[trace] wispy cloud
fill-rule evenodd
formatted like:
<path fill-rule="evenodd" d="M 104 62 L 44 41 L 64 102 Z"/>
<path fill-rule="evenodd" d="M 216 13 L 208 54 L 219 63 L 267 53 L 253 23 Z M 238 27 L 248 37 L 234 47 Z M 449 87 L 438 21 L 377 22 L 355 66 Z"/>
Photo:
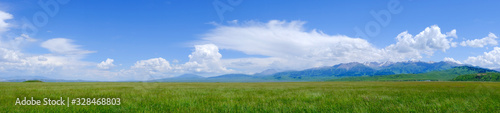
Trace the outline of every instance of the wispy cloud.
<path fill-rule="evenodd" d="M 422 58 L 422 54 L 433 55 L 434 52 L 438 50 L 445 51 L 450 48 L 454 46 L 454 42 L 452 42 L 453 38 L 448 37 L 456 37 L 456 30 L 451 31 L 446 34 L 441 33 L 440 29 L 437 25 L 433 25 L 433 26 L 425 28 L 425 30 L 414 36 L 410 34 L 406 31 L 399 34 L 396 38 L 397 42 L 386 47 L 386 50 L 391 51 L 396 51 L 385 56 L 392 56 L 396 57 L 399 56 L 399 59 L 414 58 L 418 59 Z"/>
<path fill-rule="evenodd" d="M 95 52 L 93 51 L 83 50 L 79 48 L 81 46 L 79 45 L 75 45 L 71 39 L 61 38 L 54 38 L 46 41 L 41 44 L 41 47 L 45 48 L 54 53 L 60 54 L 73 55 L 83 55 Z"/>
<path fill-rule="evenodd" d="M 195 45 L 195 50 L 188 56 L 190 60 L 183 64 L 172 64 L 168 61 L 161 57 L 138 61 L 130 69 L 136 72 L 133 73 L 143 73 L 151 75 L 161 76 L 165 77 L 169 77 L 180 74 L 187 73 L 191 73 L 202 74 L 205 76 L 216 75 L 216 74 L 232 72 L 232 70 L 226 68 L 221 61 L 222 56 L 219 52 L 218 47 L 212 44 L 205 44 L 201 45 Z"/>

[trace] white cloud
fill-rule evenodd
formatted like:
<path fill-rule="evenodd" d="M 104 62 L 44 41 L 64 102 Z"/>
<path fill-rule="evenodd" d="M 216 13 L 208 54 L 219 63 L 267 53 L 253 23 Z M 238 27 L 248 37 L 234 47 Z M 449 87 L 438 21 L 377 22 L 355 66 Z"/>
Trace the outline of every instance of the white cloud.
<path fill-rule="evenodd" d="M 10 49 L 17 50 L 21 49 L 25 44 L 31 43 L 36 41 L 36 39 L 34 39 L 25 34 L 21 34 L 21 35 L 14 38 L 1 38 L 0 41 L 0 47 L 2 48 L 6 48 Z"/>
<path fill-rule="evenodd" d="M 356 60 L 357 61 L 361 61 L 376 60 L 382 57 L 378 52 L 378 50 L 365 40 L 357 38 L 352 38 L 340 35 L 331 36 L 315 30 L 308 32 L 304 31 L 302 27 L 305 22 L 299 21 L 293 21 L 289 22 L 273 20 L 266 23 L 252 22 L 248 22 L 242 25 L 222 26 L 217 26 L 217 28 L 204 35 L 203 40 L 216 45 L 224 49 L 228 49 L 240 51 L 252 55 L 262 55 L 272 57 L 275 59 L 287 59 L 291 62 L 314 61 L 305 65 L 301 65 L 297 68 L 304 67 L 313 67 L 316 65 L 330 65 L 336 62 L 341 61 L 347 62 Z M 367 53 L 377 53 L 375 54 L 367 54 L 373 57 L 366 57 Z M 321 60 L 327 62 L 320 63 L 316 62 Z"/>
<path fill-rule="evenodd" d="M 10 14 L 2 11 L 0 11 L 0 33 L 2 33 L 8 30 L 8 28 L 10 25 L 4 21 L 7 20 L 11 19 L 14 17 Z"/>
<path fill-rule="evenodd" d="M 212 76 L 218 74 L 232 72 L 232 70 L 226 68 L 221 61 L 222 55 L 217 51 L 219 51 L 218 47 L 212 44 L 206 44 L 202 45 L 195 45 L 195 50 L 188 56 L 190 60 L 183 64 L 170 64 L 170 62 L 162 58 L 155 58 L 144 60 L 139 61 L 133 66 L 131 68 L 134 72 L 132 73 L 143 73 L 151 75 L 161 76 L 168 77 L 172 75 L 177 74 L 189 73 L 204 74 L 201 76 Z"/>
<path fill-rule="evenodd" d="M 115 66 L 113 63 L 114 61 L 114 59 L 107 58 L 106 60 L 101 62 L 102 63 L 97 64 L 97 67 L 101 69 L 109 69 Z"/>
<path fill-rule="evenodd" d="M 461 62 L 454 59 L 455 58 L 446 57 L 442 60 L 444 61 L 453 62 L 459 64 L 463 64 Z"/>
<path fill-rule="evenodd" d="M 4 48 L 0 48 L 0 53 L 1 57 L 0 57 L 2 61 L 15 61 L 19 59 L 19 56 L 23 53 L 21 53 L 18 51 Z"/>
<path fill-rule="evenodd" d="M 169 71 L 173 68 L 169 65 L 171 64 L 166 60 L 160 57 L 158 58 L 154 58 L 146 60 L 137 61 L 131 68 L 133 69 L 137 69 L 146 71 L 149 74 L 155 74 L 164 73 Z"/>
<path fill-rule="evenodd" d="M 93 52 L 91 51 L 80 49 L 78 45 L 74 45 L 71 40 L 62 38 L 52 39 L 42 43 L 42 47 L 49 49 L 52 52 L 57 54 L 38 54 L 22 53 L 25 44 L 36 42 L 36 39 L 24 34 L 16 36 L 14 31 L 10 32 L 11 23 L 7 23 L 5 20 L 14 18 L 11 14 L 0 11 L 0 73 L 0 77 L 13 76 L 42 76 L 59 79 L 90 79 L 97 80 L 107 77 L 103 75 L 104 71 L 94 70 L 88 66 L 94 66 L 98 63 L 87 62 L 81 60 L 85 54 Z M 1 32 L 9 32 L 8 35 L 2 34 Z"/>
<path fill-rule="evenodd" d="M 69 39 L 63 38 L 54 38 L 46 41 L 41 44 L 41 47 L 43 47 L 54 53 L 63 54 L 67 54 L 82 55 L 90 53 L 93 53 L 94 51 L 83 50 L 79 48 L 81 46 L 73 44 L 73 41 Z"/>
<path fill-rule="evenodd" d="M 222 64 L 220 60 L 222 57 L 217 46 L 213 44 L 206 44 L 202 45 L 195 45 L 195 51 L 191 53 L 188 57 L 190 58 L 189 62 L 186 63 L 182 65 L 182 68 L 186 70 L 187 72 L 204 73 L 223 73 L 231 71 L 231 70 L 226 69 Z"/>
<path fill-rule="evenodd" d="M 446 33 L 446 36 L 449 37 L 458 38 L 458 36 L 456 34 L 456 30 L 454 29 L 451 31 Z M 451 42 L 450 45 L 452 47 L 457 47 L 458 43 L 456 42 Z"/>
<path fill-rule="evenodd" d="M 433 25 L 433 26 L 425 28 L 426 29 L 415 36 L 413 36 L 407 32 L 400 33 L 397 37 L 398 43 L 389 45 L 386 49 L 391 50 L 395 50 L 399 52 L 400 53 L 416 53 L 415 55 L 419 56 L 421 52 L 422 53 L 426 54 L 431 55 L 437 50 L 445 51 L 451 47 L 453 46 L 452 39 L 446 37 L 452 36 L 456 37 L 456 31 L 452 29 L 451 33 L 446 33 L 449 35 L 442 34 L 440 29 L 437 25 Z"/>
<path fill-rule="evenodd" d="M 90 52 L 90 51 L 79 49 L 77 45 L 72 44 L 70 40 L 61 38 L 49 40 L 41 44 L 42 46 L 58 54 L 35 54 L 23 53 L 23 45 L 33 43 L 37 40 L 25 34 L 23 34 L 16 36 L 12 33 L 6 33 L 10 35 L 6 35 L 0 34 L 0 77 L 9 76 L 45 76 L 50 78 L 67 79 L 82 79 L 100 76 L 99 74 L 88 74 L 91 70 L 85 67 L 90 66 L 91 62 L 80 61 L 83 55 Z M 13 19 L 13 15 L 0 11 L 0 32 L 10 32 L 11 24 L 4 20 Z M 83 74 L 90 75 L 92 76 L 79 76 Z"/>
<path fill-rule="evenodd" d="M 500 47 L 494 47 L 494 49 L 493 50 L 488 52 L 484 52 L 483 55 L 481 55 L 473 57 L 467 57 L 469 58 L 464 61 L 466 63 L 475 65 L 483 67 L 492 68 L 500 68 Z"/>
<path fill-rule="evenodd" d="M 497 37 L 495 34 L 491 33 L 490 32 L 488 36 L 481 39 L 477 39 L 464 41 L 459 44 L 462 46 L 479 47 L 484 47 L 488 45 L 498 45 L 498 42 L 496 41 Z"/>
<path fill-rule="evenodd" d="M 451 42 L 451 47 L 457 47 L 458 43 L 456 42 Z"/>
<path fill-rule="evenodd" d="M 55 38 L 44 41 L 40 46 L 47 49 L 52 53 L 44 54 L 31 54 L 22 52 L 22 44 L 35 42 L 37 40 L 26 35 L 21 35 L 15 38 L 4 39 L 0 35 L 0 75 L 44 75 L 55 78 L 64 79 L 109 80 L 148 80 L 152 78 L 158 78 L 169 77 L 186 73 L 192 73 L 204 76 L 210 76 L 229 73 L 253 73 L 268 69 L 288 70 L 293 69 L 301 69 L 324 66 L 329 66 L 340 63 L 353 62 L 384 61 L 397 61 L 422 58 L 423 55 L 432 56 L 435 51 L 445 51 L 458 44 L 451 39 L 457 37 L 455 30 L 443 34 L 438 26 L 431 26 L 414 36 L 407 32 L 403 32 L 396 36 L 396 43 L 386 47 L 378 48 L 374 46 L 366 40 L 342 35 L 329 35 L 317 30 L 305 31 L 303 26 L 306 22 L 298 21 L 289 21 L 291 22 L 273 20 L 266 23 L 252 21 L 242 23 L 235 20 L 226 25 L 216 24 L 216 28 L 203 35 L 201 44 L 194 46 L 194 50 L 189 56 L 189 61 L 182 63 L 174 59 L 172 64 L 162 57 L 140 60 L 128 69 L 114 70 L 114 60 L 109 58 L 101 62 L 87 62 L 82 60 L 86 55 L 95 51 L 84 50 L 70 39 L 62 38 Z M 476 57 L 471 57 L 465 62 L 472 62 L 482 65 L 499 65 L 496 56 L 500 56 L 500 49 L 496 47 L 495 50 Z M 223 59 L 222 54 L 219 53 L 219 49 L 227 49 L 239 51 L 251 55 L 257 55 L 268 56 L 264 58 L 245 58 Z M 12 15 L 0 11 L 0 33 L 8 31 L 10 26 L 5 20 L 12 19 Z M 477 45 L 474 39 L 471 43 L 463 42 L 470 46 Z M 450 58 L 444 58 L 445 61 L 460 62 Z"/>
<path fill-rule="evenodd" d="M 84 71 L 89 71 L 85 67 L 91 63 L 82 61 L 71 57 L 46 54 L 44 55 L 26 55 L 21 53 L 17 51 L 7 50 L 8 57 L 4 56 L 5 60 L 0 60 L 0 69 L 1 67 L 0 73 L 6 76 L 14 76 L 18 75 L 25 76 L 42 76 L 58 78 L 62 79 L 75 78 L 84 78 L 86 77 L 76 76 L 82 73 L 87 73 Z M 3 47 L 1 50 L 5 50 Z"/>

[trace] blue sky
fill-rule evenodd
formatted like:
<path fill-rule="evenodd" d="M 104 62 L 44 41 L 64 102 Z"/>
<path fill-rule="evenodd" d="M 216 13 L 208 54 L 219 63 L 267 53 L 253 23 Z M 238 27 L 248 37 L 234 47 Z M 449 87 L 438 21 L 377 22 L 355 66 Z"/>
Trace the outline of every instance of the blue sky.
<path fill-rule="evenodd" d="M 277 0 L 273 1 L 257 0 L 154 0 L 143 1 L 123 0 L 40 0 L 44 3 L 56 3 L 58 11 L 51 15 L 35 0 L 0 0 L 0 10 L 10 16 L 4 16 L 2 20 L 7 24 L 0 27 L 3 43 L 5 49 L 3 63 L 7 63 L 0 70 L 4 75 L 29 76 L 40 75 L 54 78 L 85 79 L 134 80 L 144 78 L 140 75 L 153 75 L 157 77 L 169 77 L 187 73 L 192 73 L 210 76 L 227 73 L 254 73 L 270 68 L 284 70 L 296 70 L 348 62 L 391 61 L 417 60 L 428 61 L 452 61 L 492 68 L 500 68 L 500 57 L 495 57 L 500 51 L 495 34 L 500 33 L 499 22 L 500 18 L 498 1 L 435 1 L 413 0 L 353 1 L 293 1 Z M 47 15 L 48 21 L 38 20 L 47 23 L 35 27 L 39 32 L 23 32 L 24 18 L 33 24 L 33 17 L 42 17 L 36 13 Z M 365 27 L 374 23 L 380 28 L 371 27 L 372 36 L 358 37 L 355 27 L 366 33 Z M 409 40 L 399 40 L 395 38 L 406 30 Z M 389 14 L 390 20 L 383 16 L 373 16 L 372 11 L 378 14 Z M 376 19 L 379 17 L 386 22 L 385 26 Z M 429 33 L 418 36 L 420 32 L 425 32 L 427 27 Z M 24 62 L 13 66 L 11 62 Z M 16 37 L 22 37 L 20 42 L 15 41 Z M 39 61 L 30 62 L 35 56 Z M 399 9 L 395 14 L 390 9 Z M 18 57 L 4 57 L 13 54 Z M 224 12 L 217 12 L 218 8 Z M 71 71 L 76 69 L 81 71 Z"/>

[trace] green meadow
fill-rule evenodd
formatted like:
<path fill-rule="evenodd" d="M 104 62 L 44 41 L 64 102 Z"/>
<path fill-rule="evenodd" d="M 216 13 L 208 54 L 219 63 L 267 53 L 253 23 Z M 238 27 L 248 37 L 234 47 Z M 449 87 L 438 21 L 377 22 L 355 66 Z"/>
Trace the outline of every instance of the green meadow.
<path fill-rule="evenodd" d="M 304 112 L 500 112 L 500 83 L 496 82 L 282 82 L 260 83 L 119 83 L 104 83 L 100 82 L 88 83 L 47 83 L 41 82 L 17 83 L 1 82 L 0 87 L 0 111 L 5 112 L 183 112 Z M 121 98 L 121 105 L 101 105 L 79 106 L 74 105 L 66 106 L 27 106 L 15 105 L 16 99 L 25 97 L 38 99 L 49 98 L 54 99 L 65 98 Z"/>

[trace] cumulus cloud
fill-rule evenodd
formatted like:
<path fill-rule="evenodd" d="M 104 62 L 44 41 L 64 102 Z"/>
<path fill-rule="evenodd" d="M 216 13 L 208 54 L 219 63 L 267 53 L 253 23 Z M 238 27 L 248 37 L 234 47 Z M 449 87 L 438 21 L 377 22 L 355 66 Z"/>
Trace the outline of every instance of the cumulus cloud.
<path fill-rule="evenodd" d="M 23 54 L 18 51 L 8 49 L 4 48 L 0 48 L 0 61 L 9 62 L 14 62 L 19 60 L 21 55 Z"/>
<path fill-rule="evenodd" d="M 222 65 L 221 60 L 222 56 L 219 52 L 219 50 L 217 46 L 213 44 L 205 44 L 203 45 L 195 45 L 195 51 L 193 52 L 188 56 L 190 60 L 186 63 L 181 66 L 183 66 L 182 68 L 189 72 L 193 72 L 200 73 L 198 72 L 207 73 L 222 73 L 231 71 L 227 69 Z"/>
<path fill-rule="evenodd" d="M 146 71 L 149 74 L 155 74 L 164 73 L 169 71 L 173 68 L 169 65 L 171 64 L 166 60 L 160 57 L 158 58 L 154 58 L 146 60 L 137 61 L 131 68 L 133 69 L 137 69 Z"/>
<path fill-rule="evenodd" d="M 478 66 L 492 68 L 500 68 L 500 47 L 494 47 L 494 49 L 493 50 L 488 52 L 484 52 L 483 55 L 481 55 L 473 57 L 469 57 L 464 61 L 465 63 L 472 64 Z"/>
<path fill-rule="evenodd" d="M 446 57 L 442 60 L 444 61 L 453 62 L 459 64 L 463 64 L 461 62 L 454 59 L 455 58 Z"/>
<path fill-rule="evenodd" d="M 491 33 L 488 33 L 490 34 L 486 37 L 479 39 L 470 40 L 464 41 L 459 44 L 462 46 L 479 47 L 484 47 L 488 45 L 498 45 L 498 42 L 496 41 L 497 37 L 495 34 Z"/>
<path fill-rule="evenodd" d="M 451 36 L 456 37 L 456 31 L 454 30 L 450 31 L 452 32 L 446 34 L 442 34 L 440 29 L 437 25 L 433 25 L 433 26 L 425 28 L 426 29 L 415 36 L 413 36 L 406 31 L 402 33 L 401 33 L 395 38 L 399 41 L 395 44 L 391 44 L 385 49 L 391 50 L 395 50 L 399 52 L 400 53 L 415 53 L 413 57 L 419 57 L 421 52 L 422 53 L 430 55 L 431 55 L 437 50 L 445 51 L 451 47 L 452 47 L 452 40 L 454 40 L 450 38 L 446 38 Z"/>
<path fill-rule="evenodd" d="M 97 67 L 101 69 L 109 69 L 115 66 L 113 63 L 114 61 L 114 59 L 107 58 L 106 60 L 101 62 L 102 63 L 97 64 Z"/>
<path fill-rule="evenodd" d="M 41 47 L 43 47 L 54 53 L 63 54 L 73 54 L 82 55 L 90 53 L 93 53 L 93 51 L 83 50 L 79 48 L 81 46 L 73 44 L 73 42 L 71 39 L 61 38 L 54 38 L 46 41 L 41 44 Z"/>
<path fill-rule="evenodd" d="M 188 73 L 192 73 L 205 74 L 201 76 L 208 76 L 216 74 L 225 73 L 231 72 L 232 70 L 226 68 L 221 61 L 222 56 L 219 52 L 218 47 L 213 44 L 205 44 L 201 45 L 195 45 L 195 50 L 188 56 L 190 60 L 183 64 L 170 64 L 170 62 L 161 57 L 138 61 L 135 65 L 130 68 L 136 72 L 133 73 L 145 73 L 151 75 L 165 76 L 167 77 L 176 74 Z"/>
<path fill-rule="evenodd" d="M 396 37 L 397 43 L 384 48 L 378 48 L 374 46 L 366 40 L 358 38 L 353 38 L 342 35 L 329 35 L 317 30 L 306 31 L 302 26 L 306 23 L 302 21 L 292 21 L 288 22 L 284 21 L 272 20 L 266 23 L 252 21 L 241 24 L 223 25 L 217 25 L 216 28 L 203 35 L 202 42 L 212 43 L 223 49 L 229 49 L 243 52 L 250 55 L 258 55 L 269 56 L 265 61 L 274 63 L 267 63 L 253 62 L 243 59 L 234 59 L 226 61 L 234 61 L 234 63 L 225 63 L 235 67 L 241 62 L 247 62 L 247 64 L 253 64 L 268 65 L 264 67 L 273 68 L 300 69 L 323 66 L 327 66 L 339 63 L 352 62 L 383 61 L 396 61 L 422 58 L 422 54 L 431 55 L 438 50 L 445 51 L 453 46 L 452 39 L 447 37 L 456 37 L 456 30 L 443 34 L 438 26 L 434 25 L 430 27 L 425 28 L 425 30 L 414 36 L 407 32 L 403 32 Z M 265 60 L 256 60 L 260 62 Z"/>

